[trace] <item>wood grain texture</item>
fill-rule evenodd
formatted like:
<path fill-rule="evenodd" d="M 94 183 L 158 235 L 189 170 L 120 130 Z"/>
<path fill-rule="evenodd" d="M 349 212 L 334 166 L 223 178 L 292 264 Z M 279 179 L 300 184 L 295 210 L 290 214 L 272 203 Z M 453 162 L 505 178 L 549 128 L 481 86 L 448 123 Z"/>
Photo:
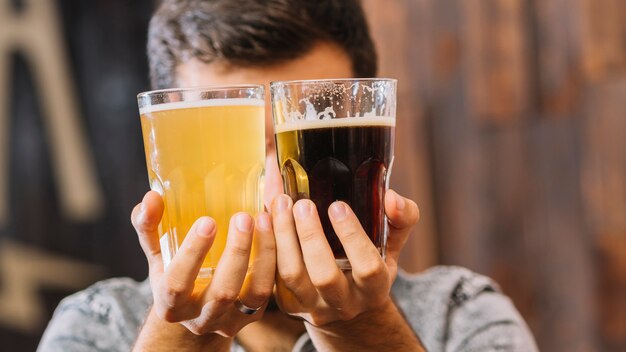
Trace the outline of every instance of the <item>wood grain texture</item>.
<path fill-rule="evenodd" d="M 534 52 L 530 55 L 531 59 L 533 83 L 531 95 L 535 101 L 537 110 L 541 111 L 554 118 L 571 117 L 576 110 L 580 108 L 579 100 L 584 76 L 580 63 L 581 52 L 580 45 L 581 27 L 579 15 L 580 9 L 577 1 L 573 4 L 571 0 L 534 0 L 529 3 L 529 14 L 528 29 L 531 34 L 531 47 Z"/>
<path fill-rule="evenodd" d="M 419 90 L 420 85 L 414 67 L 417 52 L 413 51 L 406 43 L 414 40 L 411 24 L 413 20 L 404 10 L 410 6 L 410 1 L 383 2 L 373 0 L 363 2 L 376 45 L 380 61 L 379 76 L 398 78 L 398 98 L 395 157 L 391 182 L 391 187 L 403 195 L 416 201 L 420 207 L 421 219 L 404 249 L 400 261 L 401 267 L 410 272 L 418 272 L 437 263 L 437 249 L 434 226 L 434 208 L 432 200 L 432 185 L 429 170 L 429 147 L 425 132 L 424 110 L 420 99 L 414 93 Z"/>
<path fill-rule="evenodd" d="M 579 4 L 577 13 L 580 20 L 580 46 L 583 70 L 587 79 L 594 82 L 603 80 L 618 72 L 624 73 L 626 69 L 626 38 L 623 28 L 626 15 L 626 7 L 623 0 L 578 0 Z"/>
<path fill-rule="evenodd" d="M 583 142 L 581 188 L 583 199 L 583 216 L 586 221 L 593 246 L 598 275 L 595 279 L 597 312 L 597 328 L 601 337 L 603 350 L 626 351 L 626 154 L 626 76 L 616 76 L 603 83 L 591 86 L 586 96 L 582 134 L 581 138 Z"/>
<path fill-rule="evenodd" d="M 525 21 L 525 2 L 521 0 L 468 0 L 459 2 L 461 14 L 460 20 L 461 28 L 460 36 L 464 49 L 463 73 L 469 111 L 475 118 L 496 121 L 503 121 L 520 118 L 529 108 L 529 66 L 527 60 L 528 32 L 524 31 Z"/>
<path fill-rule="evenodd" d="M 95 165 L 97 187 L 102 193 L 104 210 L 97 219 L 81 221 L 65 212 L 63 188 L 71 184 L 60 185 L 59 153 L 70 163 L 77 162 L 75 151 L 66 153 L 72 146 L 61 130 L 54 138 L 50 124 L 62 122 L 51 111 L 67 111 L 45 96 L 51 90 L 63 90 L 55 76 L 63 72 L 41 73 L 41 65 L 47 65 L 44 53 L 35 53 L 36 59 L 22 46 L 12 46 L 16 51 L 2 53 L 0 69 L 9 73 L 0 76 L 0 109 L 5 109 L 9 117 L 0 128 L 0 153 L 4 159 L 0 172 L 8 175 L 8 191 L 0 195 L 9 199 L 8 218 L 0 227 L 0 292 L 10 303 L 0 310 L 0 351 L 34 351 L 48 320 L 62 298 L 76 291 L 79 287 L 68 283 L 78 283 L 81 289 L 97 278 L 84 274 L 89 267 L 106 268 L 105 276 L 130 276 L 136 279 L 144 279 L 147 273 L 145 260 L 129 220 L 130 211 L 148 188 L 148 183 L 135 95 L 149 88 L 145 52 L 146 32 L 152 5 L 152 0 L 135 1 L 99 0 L 86 2 L 78 0 L 60 0 L 45 3 L 52 7 L 46 14 L 57 18 L 63 45 L 62 63 L 69 68 L 67 73 L 76 89 L 72 93 L 78 108 L 80 135 L 87 143 L 79 143 L 79 148 L 87 148 L 89 160 Z M 29 4 L 42 1 L 0 1 L 2 7 L 23 7 L 22 12 L 10 15 L 14 21 L 27 17 L 36 19 Z M 73 271 L 50 264 L 55 262 L 73 263 Z M 1 47 L 14 43 L 6 40 L 7 33 L 0 31 Z M 31 26 L 20 35 L 26 35 L 42 26 Z M 39 261 L 38 265 L 20 265 L 19 260 L 33 264 Z M 23 298 L 21 302 L 10 297 L 16 294 Z M 0 25 L 4 30 L 8 26 L 5 20 Z M 69 166 L 65 171 L 76 172 Z"/>
<path fill-rule="evenodd" d="M 414 79 L 400 97 L 421 110 L 413 139 L 426 140 L 426 156 L 415 154 L 413 163 L 420 166 L 418 172 L 404 174 L 396 180 L 418 190 L 430 179 L 434 216 L 433 236 L 439 249 L 438 263 L 461 265 L 494 277 L 526 318 L 542 351 L 626 351 L 626 153 L 626 2 L 619 0 L 517 0 L 493 1 L 466 0 L 400 0 L 380 2 L 364 1 L 377 40 L 383 72 L 395 72 L 403 80 Z M 404 147 L 411 136 L 398 137 Z"/>

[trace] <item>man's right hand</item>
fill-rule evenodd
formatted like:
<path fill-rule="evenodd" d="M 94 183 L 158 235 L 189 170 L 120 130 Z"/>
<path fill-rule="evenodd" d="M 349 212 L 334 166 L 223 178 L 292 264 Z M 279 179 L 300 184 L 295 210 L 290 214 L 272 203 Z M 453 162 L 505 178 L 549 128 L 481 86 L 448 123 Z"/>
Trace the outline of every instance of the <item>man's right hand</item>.
<path fill-rule="evenodd" d="M 228 338 L 233 336 L 246 325 L 261 318 L 273 289 L 276 263 L 275 243 L 270 216 L 264 212 L 257 215 L 256 220 L 246 213 L 238 213 L 231 218 L 226 246 L 210 283 L 202 285 L 195 282 L 204 259 L 213 242 L 216 232 L 216 222 L 208 217 L 201 217 L 193 225 L 168 267 L 164 268 L 157 229 L 163 213 L 163 201 L 158 193 L 150 191 L 134 209 L 131 218 L 149 265 L 149 277 L 154 299 L 153 307 L 139 338 L 142 343 L 162 339 L 156 328 L 168 326 L 168 323 L 179 323 L 192 333 L 216 341 L 224 340 L 219 335 Z M 247 315 L 239 311 L 234 304 L 238 301 L 249 307 L 262 307 L 259 311 L 252 315 Z M 254 240 L 257 251 L 256 255 L 247 276 L 250 252 Z M 161 321 L 148 326 L 156 318 Z M 183 347 L 172 340 L 173 346 Z M 162 348 L 164 340 L 158 342 Z"/>

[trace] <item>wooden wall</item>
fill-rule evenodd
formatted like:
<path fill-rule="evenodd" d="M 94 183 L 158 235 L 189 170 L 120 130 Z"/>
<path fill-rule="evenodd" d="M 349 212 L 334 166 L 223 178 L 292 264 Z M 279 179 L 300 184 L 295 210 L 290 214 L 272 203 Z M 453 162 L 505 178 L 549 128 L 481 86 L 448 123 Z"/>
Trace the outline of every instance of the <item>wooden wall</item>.
<path fill-rule="evenodd" d="M 415 272 L 435 263 L 461 265 L 495 278 L 515 303 L 531 327 L 542 351 L 626 351 L 626 0 L 364 0 L 364 4 L 380 54 L 381 75 L 399 78 L 400 92 L 398 118 L 398 158 L 393 177 L 397 188 L 420 202 L 423 222 L 403 256 L 403 266 Z"/>
<path fill-rule="evenodd" d="M 123 0 L 43 0 L 0 0 L 0 351 L 34 351 L 54 309 L 62 298 L 104 277 L 123 276 L 144 279 L 148 270 L 129 219 L 131 208 L 140 200 L 148 185 L 136 100 L 136 93 L 149 89 L 145 51 L 147 25 L 152 11 L 152 0 L 129 1 Z M 85 197 L 90 186 L 97 196 L 98 211 L 86 213 Z M 77 175 L 92 181 L 90 185 L 75 181 Z M 78 148 L 88 159 L 75 158 Z"/>

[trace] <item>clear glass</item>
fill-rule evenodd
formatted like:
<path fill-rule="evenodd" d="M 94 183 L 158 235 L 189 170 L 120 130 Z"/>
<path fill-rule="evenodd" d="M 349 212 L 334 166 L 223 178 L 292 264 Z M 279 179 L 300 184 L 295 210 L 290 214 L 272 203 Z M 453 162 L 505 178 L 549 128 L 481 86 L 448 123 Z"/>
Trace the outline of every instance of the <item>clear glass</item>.
<path fill-rule="evenodd" d="M 327 211 L 329 205 L 336 200 L 342 200 L 351 206 L 369 237 L 384 258 L 386 247 L 388 227 L 384 211 L 384 197 L 387 189 L 393 161 L 396 114 L 396 79 L 347 79 L 339 80 L 271 82 L 271 98 L 278 158 L 285 191 L 295 201 L 304 198 L 311 199 L 316 204 L 327 239 L 333 251 L 338 266 L 343 270 L 350 270 L 351 266 L 344 250 L 330 222 Z"/>
<path fill-rule="evenodd" d="M 263 209 L 263 184 L 265 157 L 265 103 L 263 86 L 245 86 L 175 89 L 146 92 L 138 95 L 138 100 L 149 179 L 151 189 L 161 194 L 165 207 L 159 230 L 164 263 L 166 267 L 177 252 L 192 224 L 201 216 L 211 216 L 217 222 L 217 235 L 199 273 L 199 278 L 207 278 L 211 276 L 222 254 L 225 245 L 230 217 L 241 210 L 255 214 Z M 257 252 L 253 246 L 251 260 Z"/>

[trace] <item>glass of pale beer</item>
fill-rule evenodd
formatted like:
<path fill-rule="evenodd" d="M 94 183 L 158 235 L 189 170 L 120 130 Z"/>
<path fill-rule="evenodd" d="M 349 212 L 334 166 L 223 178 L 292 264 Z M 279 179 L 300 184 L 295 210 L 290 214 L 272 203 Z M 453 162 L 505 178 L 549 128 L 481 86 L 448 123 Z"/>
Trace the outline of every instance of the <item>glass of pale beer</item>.
<path fill-rule="evenodd" d="M 231 215 L 243 210 L 253 215 L 263 209 L 263 186 L 265 151 L 265 132 L 264 87 L 259 85 L 159 90 L 138 94 L 138 100 L 150 187 L 162 195 L 165 207 L 159 230 L 161 248 L 165 266 L 173 258 L 193 223 L 201 216 L 211 216 L 217 223 L 217 232 L 214 242 L 205 259 L 199 274 L 200 278 L 210 278 L 224 250 Z M 253 246 L 252 257 L 256 251 Z"/>
<path fill-rule="evenodd" d="M 384 258 L 386 246 L 388 227 L 384 211 L 384 197 L 387 189 L 393 161 L 394 141 L 396 117 L 396 79 L 347 79 L 342 80 L 287 81 L 271 83 L 271 97 L 278 158 L 285 191 L 295 201 L 305 198 L 310 199 L 316 204 L 322 225 L 338 266 L 345 271 L 351 268 L 345 252 L 330 222 L 327 211 L 330 204 L 337 200 L 345 201 L 353 209 L 365 231 Z"/>

